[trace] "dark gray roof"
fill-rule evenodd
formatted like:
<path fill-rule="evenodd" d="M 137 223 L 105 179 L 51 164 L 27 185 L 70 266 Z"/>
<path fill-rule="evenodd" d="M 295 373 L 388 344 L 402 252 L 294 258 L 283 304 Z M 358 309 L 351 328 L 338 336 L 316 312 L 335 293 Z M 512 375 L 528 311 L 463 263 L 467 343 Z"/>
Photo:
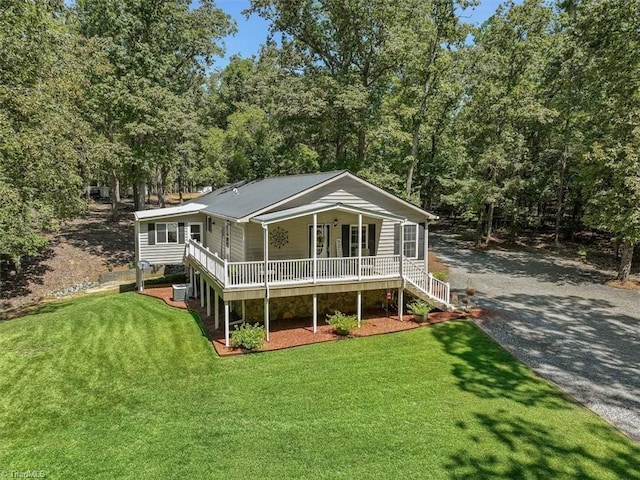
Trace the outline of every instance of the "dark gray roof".
<path fill-rule="evenodd" d="M 200 211 L 227 218 L 240 219 L 287 199 L 308 189 L 323 183 L 344 173 L 345 170 L 337 171 L 260 179 L 252 181 L 243 181 L 220 188 L 210 193 L 193 200 L 193 201 L 207 206 Z"/>

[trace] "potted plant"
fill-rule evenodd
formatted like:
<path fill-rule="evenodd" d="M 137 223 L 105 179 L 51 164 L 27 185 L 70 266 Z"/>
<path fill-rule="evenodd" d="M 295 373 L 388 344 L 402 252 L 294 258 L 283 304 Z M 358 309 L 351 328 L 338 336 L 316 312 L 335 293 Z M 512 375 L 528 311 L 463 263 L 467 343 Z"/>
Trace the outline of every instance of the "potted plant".
<path fill-rule="evenodd" d="M 408 305 L 408 311 L 414 315 L 414 320 L 419 323 L 427 321 L 429 312 L 435 307 L 432 303 L 421 300 L 416 300 Z"/>

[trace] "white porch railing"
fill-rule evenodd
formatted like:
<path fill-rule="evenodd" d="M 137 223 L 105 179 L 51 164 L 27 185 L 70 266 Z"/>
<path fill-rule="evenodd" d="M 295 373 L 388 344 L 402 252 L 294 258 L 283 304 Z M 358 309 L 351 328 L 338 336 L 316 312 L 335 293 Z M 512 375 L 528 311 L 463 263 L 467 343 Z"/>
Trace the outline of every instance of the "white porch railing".
<path fill-rule="evenodd" d="M 406 280 L 425 294 L 449 307 L 450 305 L 450 284 L 441 281 L 433 277 L 431 273 L 427 274 L 420 263 L 409 260 L 403 263 L 403 274 Z"/>
<path fill-rule="evenodd" d="M 400 278 L 400 255 L 356 257 L 344 257 L 320 258 L 316 259 L 315 276 L 313 259 L 268 260 L 265 273 L 265 261 L 228 262 L 196 242 L 188 241 L 185 248 L 185 255 L 196 262 L 219 282 L 224 288 L 261 287 L 266 282 L 270 285 L 280 285 L 318 282 L 323 283 L 334 281 L 383 278 Z M 402 272 L 405 279 L 424 294 L 448 306 L 450 305 L 450 285 L 441 281 L 426 273 L 420 262 L 404 259 Z"/>

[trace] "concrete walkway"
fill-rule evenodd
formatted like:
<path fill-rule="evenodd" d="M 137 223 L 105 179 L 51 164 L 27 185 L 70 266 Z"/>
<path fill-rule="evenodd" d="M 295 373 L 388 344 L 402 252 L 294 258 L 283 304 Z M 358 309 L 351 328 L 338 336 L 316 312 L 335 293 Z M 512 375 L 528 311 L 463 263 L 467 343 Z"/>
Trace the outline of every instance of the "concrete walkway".
<path fill-rule="evenodd" d="M 615 289 L 602 284 L 606 276 L 577 262 L 570 261 L 546 252 L 529 251 L 471 251 L 453 235 L 433 234 L 432 249 L 451 269 L 452 289 L 464 290 L 469 279 L 477 291 L 476 302 L 490 312 L 480 324 L 484 330 L 513 354 L 634 439 L 640 442 L 640 292 Z"/>

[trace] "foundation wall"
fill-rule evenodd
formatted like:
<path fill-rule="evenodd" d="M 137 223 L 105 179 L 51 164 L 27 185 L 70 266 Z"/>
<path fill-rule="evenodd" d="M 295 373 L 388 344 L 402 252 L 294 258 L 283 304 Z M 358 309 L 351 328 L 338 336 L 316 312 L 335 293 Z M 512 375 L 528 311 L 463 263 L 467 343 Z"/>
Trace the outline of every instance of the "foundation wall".
<path fill-rule="evenodd" d="M 270 320 L 287 319 L 298 317 L 311 317 L 313 313 L 313 298 L 311 294 L 299 296 L 274 298 L 269 299 Z M 324 294 L 318 294 L 318 322 L 323 322 L 327 314 L 333 314 L 336 310 L 348 314 L 355 314 L 357 310 L 357 291 Z M 370 290 L 362 292 L 362 306 L 363 310 L 375 308 L 384 308 L 386 304 L 386 296 L 387 290 Z M 246 320 L 251 323 L 262 322 L 264 318 L 263 299 L 246 300 Z"/>

